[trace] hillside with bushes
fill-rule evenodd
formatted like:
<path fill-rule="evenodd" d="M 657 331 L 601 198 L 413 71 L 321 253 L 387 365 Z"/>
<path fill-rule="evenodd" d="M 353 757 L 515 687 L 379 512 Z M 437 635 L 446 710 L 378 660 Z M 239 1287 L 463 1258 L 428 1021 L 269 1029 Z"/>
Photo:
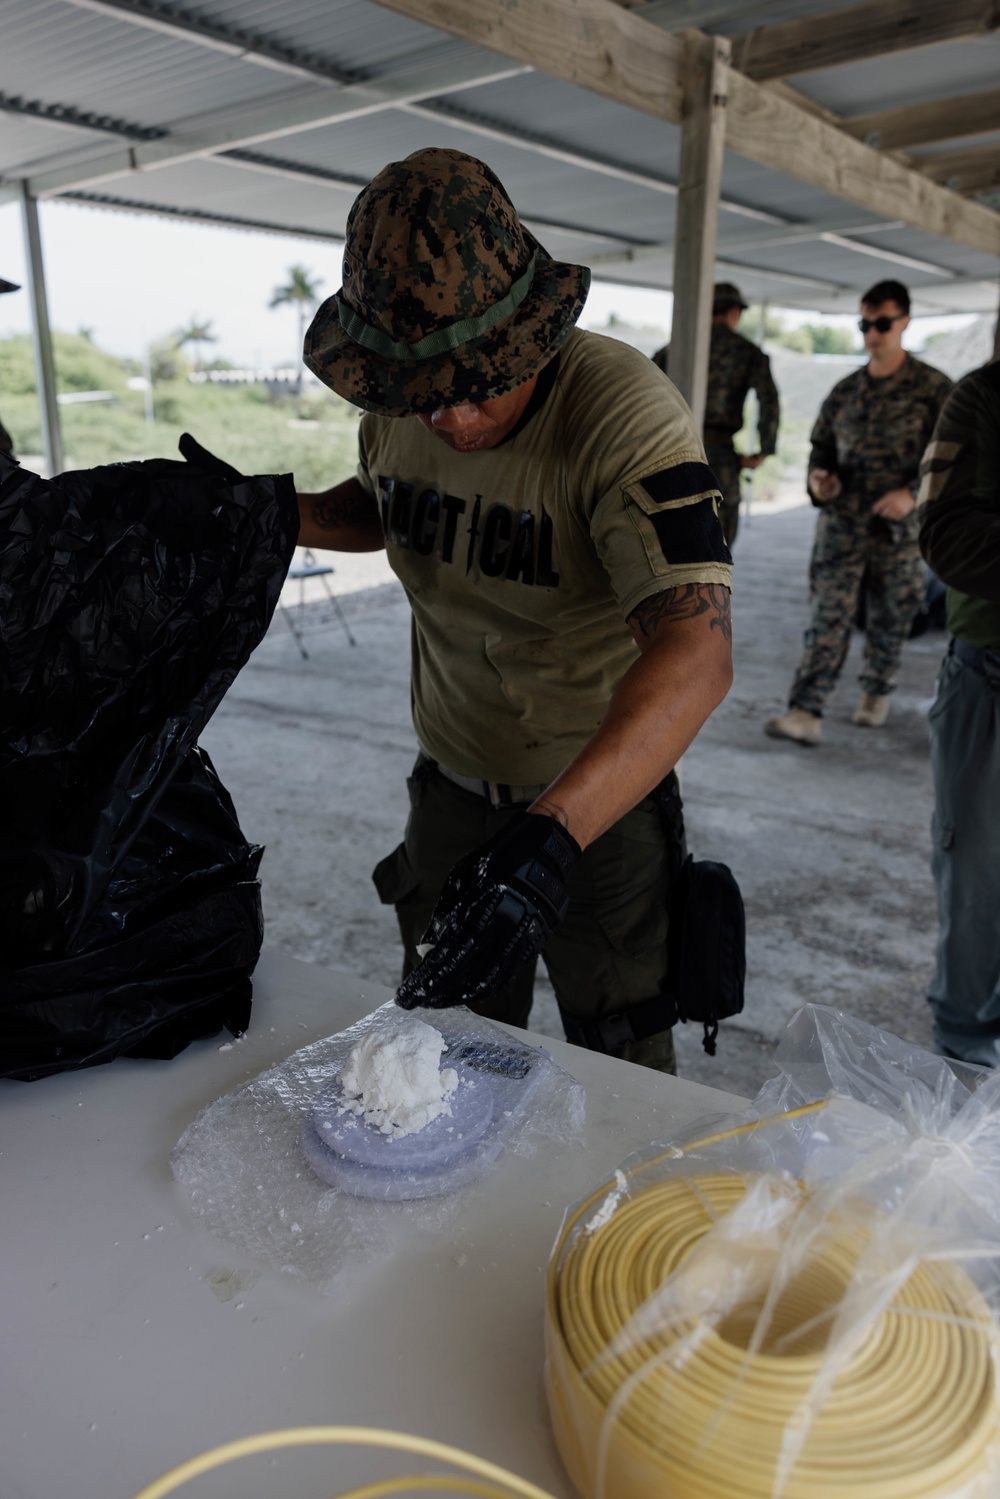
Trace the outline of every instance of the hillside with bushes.
<path fill-rule="evenodd" d="M 189 430 L 203 445 L 247 473 L 293 472 L 302 489 L 324 488 L 354 472 L 359 411 L 321 386 L 307 385 L 302 394 L 272 394 L 265 385 L 192 384 L 188 377 L 193 367 L 182 352 L 164 342 L 152 359 L 152 420 L 147 420 L 146 391 L 129 386 L 143 374 L 139 363 L 111 355 L 94 345 L 86 334 L 54 334 L 54 348 L 59 393 L 108 392 L 109 399 L 60 405 L 66 468 L 85 468 L 105 463 L 176 455 L 179 434 Z M 13 436 L 16 456 L 28 462 L 43 451 L 30 340 L 27 336 L 0 340 L 0 418 Z"/>

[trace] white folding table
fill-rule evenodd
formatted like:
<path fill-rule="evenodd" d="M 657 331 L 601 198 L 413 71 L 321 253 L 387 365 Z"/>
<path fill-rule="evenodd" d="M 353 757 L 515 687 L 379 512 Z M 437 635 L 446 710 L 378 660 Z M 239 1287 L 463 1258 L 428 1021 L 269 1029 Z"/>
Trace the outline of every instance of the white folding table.
<path fill-rule="evenodd" d="M 489 1183 L 438 1236 L 421 1236 L 411 1252 L 357 1266 L 334 1297 L 260 1266 L 193 1223 L 169 1167 L 170 1150 L 201 1107 L 313 1040 L 340 1030 L 391 996 L 378 986 L 265 951 L 257 970 L 251 1031 L 236 1045 L 224 1036 L 195 1044 L 171 1062 L 126 1061 L 34 1082 L 0 1084 L 0 1489 L 3 1499 L 126 1499 L 175 1464 L 221 1442 L 278 1427 L 359 1423 L 432 1437 L 504 1465 L 562 1499 L 573 1495 L 548 1434 L 540 1380 L 546 1263 L 564 1208 L 584 1195 L 628 1153 L 705 1115 L 741 1110 L 743 1099 L 536 1036 L 587 1088 L 585 1148 L 546 1147 L 531 1159 L 501 1159 Z M 249 1459 L 180 1491 L 189 1499 L 328 1499 L 354 1483 L 420 1467 L 316 1447 L 305 1453 Z"/>

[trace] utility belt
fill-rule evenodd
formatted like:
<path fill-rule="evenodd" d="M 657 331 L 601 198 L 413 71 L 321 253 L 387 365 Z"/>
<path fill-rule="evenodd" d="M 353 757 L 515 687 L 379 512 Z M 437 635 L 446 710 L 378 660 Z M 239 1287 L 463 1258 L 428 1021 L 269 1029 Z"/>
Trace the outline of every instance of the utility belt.
<path fill-rule="evenodd" d="M 1000 650 L 995 648 L 977 647 L 954 637 L 949 642 L 948 654 L 954 656 L 987 679 L 993 688 L 1000 688 Z"/>
<path fill-rule="evenodd" d="M 549 782 L 531 785 L 523 784 L 498 783 L 466 776 L 454 771 L 443 765 L 421 748 L 418 762 L 434 767 L 440 775 L 467 792 L 485 799 L 497 810 L 528 805 L 537 799 L 547 787 Z"/>
<path fill-rule="evenodd" d="M 720 1021 L 741 1012 L 744 1005 L 745 964 L 745 912 L 738 884 L 727 866 L 713 861 L 695 861 L 687 851 L 682 802 L 677 774 L 673 771 L 650 793 L 659 810 L 673 865 L 669 897 L 667 972 L 665 992 L 626 1011 L 587 1021 L 560 1011 L 568 1041 L 610 1054 L 629 1042 L 645 1040 L 683 1020 L 703 1025 L 703 1049 L 714 1056 Z"/>
<path fill-rule="evenodd" d="M 626 1043 L 643 1041 L 672 1027 L 680 1017 L 675 1004 L 666 996 L 657 996 L 652 999 L 618 1014 L 605 1017 L 599 1020 L 583 1021 L 559 1009 L 567 1041 L 606 1054 L 613 1054 Z"/>

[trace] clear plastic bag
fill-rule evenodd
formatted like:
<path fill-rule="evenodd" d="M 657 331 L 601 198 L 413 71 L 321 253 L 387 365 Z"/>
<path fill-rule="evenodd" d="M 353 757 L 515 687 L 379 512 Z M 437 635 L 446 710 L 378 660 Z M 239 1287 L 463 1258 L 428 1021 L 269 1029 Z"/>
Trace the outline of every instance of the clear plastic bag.
<path fill-rule="evenodd" d="M 780 1076 L 766 1084 L 745 1117 L 712 1123 L 625 1162 L 609 1181 L 568 1215 L 550 1263 L 546 1383 L 557 1439 L 575 1485 L 591 1499 L 971 1499 L 1000 1493 L 1000 1115 L 1000 1076 L 971 1068 L 953 1069 L 945 1061 L 831 1009 L 809 1006 L 795 1018 L 778 1053 Z"/>
<path fill-rule="evenodd" d="M 448 1046 L 441 1065 L 471 1068 L 480 1089 L 496 1083 L 496 1107 L 470 1148 L 452 1156 L 450 1171 L 433 1191 L 400 1191 L 408 1172 L 372 1172 L 376 1182 L 369 1191 L 357 1183 L 357 1155 L 320 1175 L 310 1163 L 322 1148 L 317 1132 L 338 1115 L 329 1098 L 353 1048 L 364 1038 L 386 1032 L 404 1015 L 391 1001 L 342 1032 L 311 1045 L 204 1109 L 183 1134 L 171 1157 L 174 1174 L 186 1190 L 194 1216 L 211 1231 L 239 1246 L 255 1259 L 331 1291 L 342 1269 L 389 1251 L 407 1235 L 439 1229 L 504 1154 L 532 1155 L 540 1142 L 581 1144 L 584 1116 L 584 1089 L 543 1050 L 515 1039 L 501 1027 L 462 1008 L 416 1013 L 443 1034 Z M 413 1173 L 413 1135 L 399 1142 L 403 1164 Z"/>

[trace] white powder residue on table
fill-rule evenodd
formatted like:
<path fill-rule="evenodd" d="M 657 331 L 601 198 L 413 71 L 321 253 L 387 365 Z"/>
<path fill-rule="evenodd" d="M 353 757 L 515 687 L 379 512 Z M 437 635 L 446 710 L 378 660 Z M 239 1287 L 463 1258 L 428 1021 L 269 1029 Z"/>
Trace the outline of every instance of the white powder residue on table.
<path fill-rule="evenodd" d="M 452 1115 L 449 1100 L 459 1082 L 455 1069 L 440 1070 L 440 1059 L 447 1046 L 440 1032 L 417 1018 L 402 1019 L 364 1038 L 352 1050 L 340 1075 L 346 1109 L 391 1138 L 416 1133 L 442 1114 Z"/>

